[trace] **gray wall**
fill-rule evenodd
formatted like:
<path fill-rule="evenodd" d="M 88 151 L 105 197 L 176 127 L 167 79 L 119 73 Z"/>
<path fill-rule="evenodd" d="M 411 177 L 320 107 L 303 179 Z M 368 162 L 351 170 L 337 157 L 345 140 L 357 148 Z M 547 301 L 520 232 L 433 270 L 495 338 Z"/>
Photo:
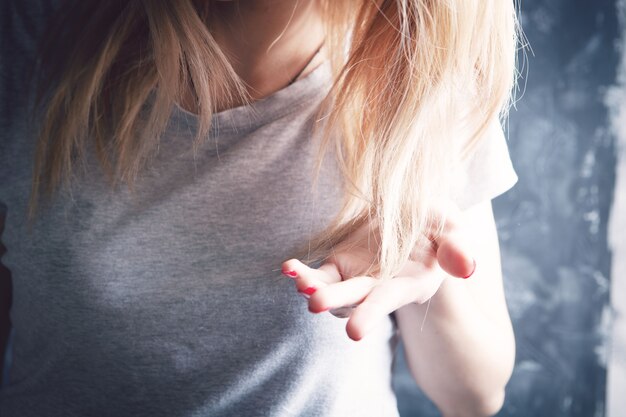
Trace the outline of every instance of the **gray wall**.
<path fill-rule="evenodd" d="M 517 364 L 507 390 L 507 400 L 499 416 L 557 417 L 562 416 L 603 416 L 605 408 L 607 350 L 611 319 L 609 303 L 611 256 L 607 243 L 607 223 L 614 190 L 616 158 L 616 139 L 609 128 L 607 108 L 604 103 L 607 88 L 615 83 L 619 57 L 616 47 L 619 36 L 616 0 L 523 0 L 521 5 L 522 24 L 534 55 L 529 51 L 526 77 L 519 84 L 524 93 L 510 117 L 509 146 L 520 180 L 514 189 L 494 202 L 501 243 L 506 293 L 516 332 Z M 396 382 L 402 416 L 437 416 L 436 409 L 420 395 L 400 362 Z"/>

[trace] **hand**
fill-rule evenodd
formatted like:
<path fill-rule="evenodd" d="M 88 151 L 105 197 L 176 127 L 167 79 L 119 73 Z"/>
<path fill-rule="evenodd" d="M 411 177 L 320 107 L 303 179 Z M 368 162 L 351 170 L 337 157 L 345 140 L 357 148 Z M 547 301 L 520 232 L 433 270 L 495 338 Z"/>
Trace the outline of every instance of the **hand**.
<path fill-rule="evenodd" d="M 364 274 L 371 266 L 379 249 L 377 243 L 376 229 L 367 224 L 358 229 L 350 236 L 342 247 L 349 247 L 333 254 L 317 269 L 311 268 L 296 259 L 291 259 L 282 263 L 282 273 L 294 279 L 298 292 L 307 297 L 309 310 L 313 313 L 331 312 L 338 316 L 347 316 L 346 311 L 351 312 L 346 328 L 348 336 L 355 341 L 362 339 L 378 322 L 394 311 L 410 303 L 423 303 L 429 300 L 437 291 L 444 280 L 450 277 L 467 278 L 473 274 L 476 264 L 470 253 L 463 231 L 461 213 L 457 210 L 446 217 L 443 232 L 435 238 L 434 230 L 427 231 L 427 236 L 431 244 L 425 250 L 413 252 L 401 269 L 398 275 L 389 280 L 382 281 L 375 277 Z"/>

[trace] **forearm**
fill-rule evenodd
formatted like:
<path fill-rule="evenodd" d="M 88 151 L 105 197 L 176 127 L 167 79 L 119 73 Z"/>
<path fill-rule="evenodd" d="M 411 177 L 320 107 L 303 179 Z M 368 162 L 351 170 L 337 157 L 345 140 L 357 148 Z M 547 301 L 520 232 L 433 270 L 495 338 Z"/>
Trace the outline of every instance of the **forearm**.
<path fill-rule="evenodd" d="M 415 379 L 446 417 L 491 415 L 498 411 L 504 398 L 504 387 L 510 377 L 514 363 L 515 347 L 513 333 L 508 315 L 495 319 L 476 302 L 467 287 L 481 277 L 474 276 L 471 280 L 447 279 L 428 305 L 408 305 L 396 312 L 408 362 Z"/>

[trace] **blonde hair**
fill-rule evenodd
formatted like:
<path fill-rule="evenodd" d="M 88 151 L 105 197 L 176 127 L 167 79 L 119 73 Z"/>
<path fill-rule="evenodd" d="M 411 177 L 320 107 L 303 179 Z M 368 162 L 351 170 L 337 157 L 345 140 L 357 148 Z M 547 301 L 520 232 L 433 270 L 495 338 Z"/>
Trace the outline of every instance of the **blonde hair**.
<path fill-rule="evenodd" d="M 346 237 L 367 222 L 380 231 L 380 250 L 369 272 L 386 279 L 395 275 L 415 248 L 428 243 L 425 228 L 441 229 L 441 217 L 431 214 L 446 205 L 454 168 L 482 136 L 489 122 L 506 111 L 515 78 L 517 27 L 514 4 L 506 0 L 348 0 L 342 1 L 320 0 L 327 18 L 327 43 L 334 76 L 334 84 L 323 105 L 324 127 L 316 173 L 317 179 L 323 156 L 332 147 L 347 186 L 341 211 L 329 226 L 305 246 L 299 256 L 309 262 L 324 259 L 340 248 Z M 102 167 L 113 182 L 121 181 L 131 185 L 144 165 L 154 154 L 174 103 L 181 102 L 185 91 L 191 86 L 201 123 L 197 132 L 196 146 L 207 135 L 215 108 L 226 108 L 247 98 L 244 87 L 205 25 L 211 2 L 188 0 L 169 1 L 139 0 L 128 2 L 98 2 L 78 1 L 50 28 L 52 42 L 43 48 L 56 54 L 69 39 L 74 45 L 59 65 L 60 57 L 42 54 L 40 70 L 47 75 L 40 80 L 42 118 L 31 197 L 31 213 L 35 212 L 40 196 L 49 197 L 62 185 L 69 183 L 88 138 L 94 141 Z M 347 55 L 346 36 L 350 35 Z"/>

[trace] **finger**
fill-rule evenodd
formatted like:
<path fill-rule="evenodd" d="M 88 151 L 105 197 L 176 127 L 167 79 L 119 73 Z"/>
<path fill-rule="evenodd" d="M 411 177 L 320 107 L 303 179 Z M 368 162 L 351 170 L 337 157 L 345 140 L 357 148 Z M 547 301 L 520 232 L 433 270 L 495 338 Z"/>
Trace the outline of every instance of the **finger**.
<path fill-rule="evenodd" d="M 327 284 L 333 283 L 341 281 L 341 276 L 335 264 L 331 262 L 326 262 L 318 268 L 312 268 L 297 259 L 291 259 L 282 263 L 282 273 L 297 280 L 303 279 L 320 282 Z"/>
<path fill-rule="evenodd" d="M 372 277 L 364 276 L 356 277 L 320 288 L 312 295 L 309 301 L 309 310 L 314 313 L 318 313 L 346 306 L 350 306 L 361 303 L 368 294 L 380 281 Z"/>
<path fill-rule="evenodd" d="M 305 298 L 308 298 L 319 289 L 341 280 L 341 276 L 335 264 L 328 262 L 322 265 L 318 268 L 312 268 L 296 259 L 292 259 L 283 263 L 282 268 L 282 272 L 287 276 L 294 279 L 297 291 L 302 294 Z"/>
<path fill-rule="evenodd" d="M 346 330 L 349 337 L 356 341 L 360 340 L 390 314 L 401 307 L 414 302 L 423 303 L 432 297 L 439 287 L 444 278 L 443 274 L 433 271 L 419 278 L 411 276 L 402 276 L 396 277 L 380 285 L 373 287 L 369 294 L 353 312 L 346 325 Z"/>
<path fill-rule="evenodd" d="M 465 237 L 459 232 L 453 232 L 446 235 L 439 239 L 437 253 L 437 260 L 441 268 L 449 274 L 455 277 L 464 278 L 468 278 L 473 274 L 476 267 L 476 263 Z"/>
<path fill-rule="evenodd" d="M 464 231 L 464 214 L 455 204 L 451 203 L 443 207 L 437 207 L 432 210 L 435 217 L 444 221 L 443 229 L 441 234 L 437 233 L 436 223 L 432 224 L 433 228 L 427 232 L 430 240 L 434 243 L 434 248 L 436 252 L 436 256 L 439 266 L 451 276 L 462 278 L 467 278 L 472 275 L 476 267 L 476 263 L 471 250 L 472 246 L 470 237 Z"/>

